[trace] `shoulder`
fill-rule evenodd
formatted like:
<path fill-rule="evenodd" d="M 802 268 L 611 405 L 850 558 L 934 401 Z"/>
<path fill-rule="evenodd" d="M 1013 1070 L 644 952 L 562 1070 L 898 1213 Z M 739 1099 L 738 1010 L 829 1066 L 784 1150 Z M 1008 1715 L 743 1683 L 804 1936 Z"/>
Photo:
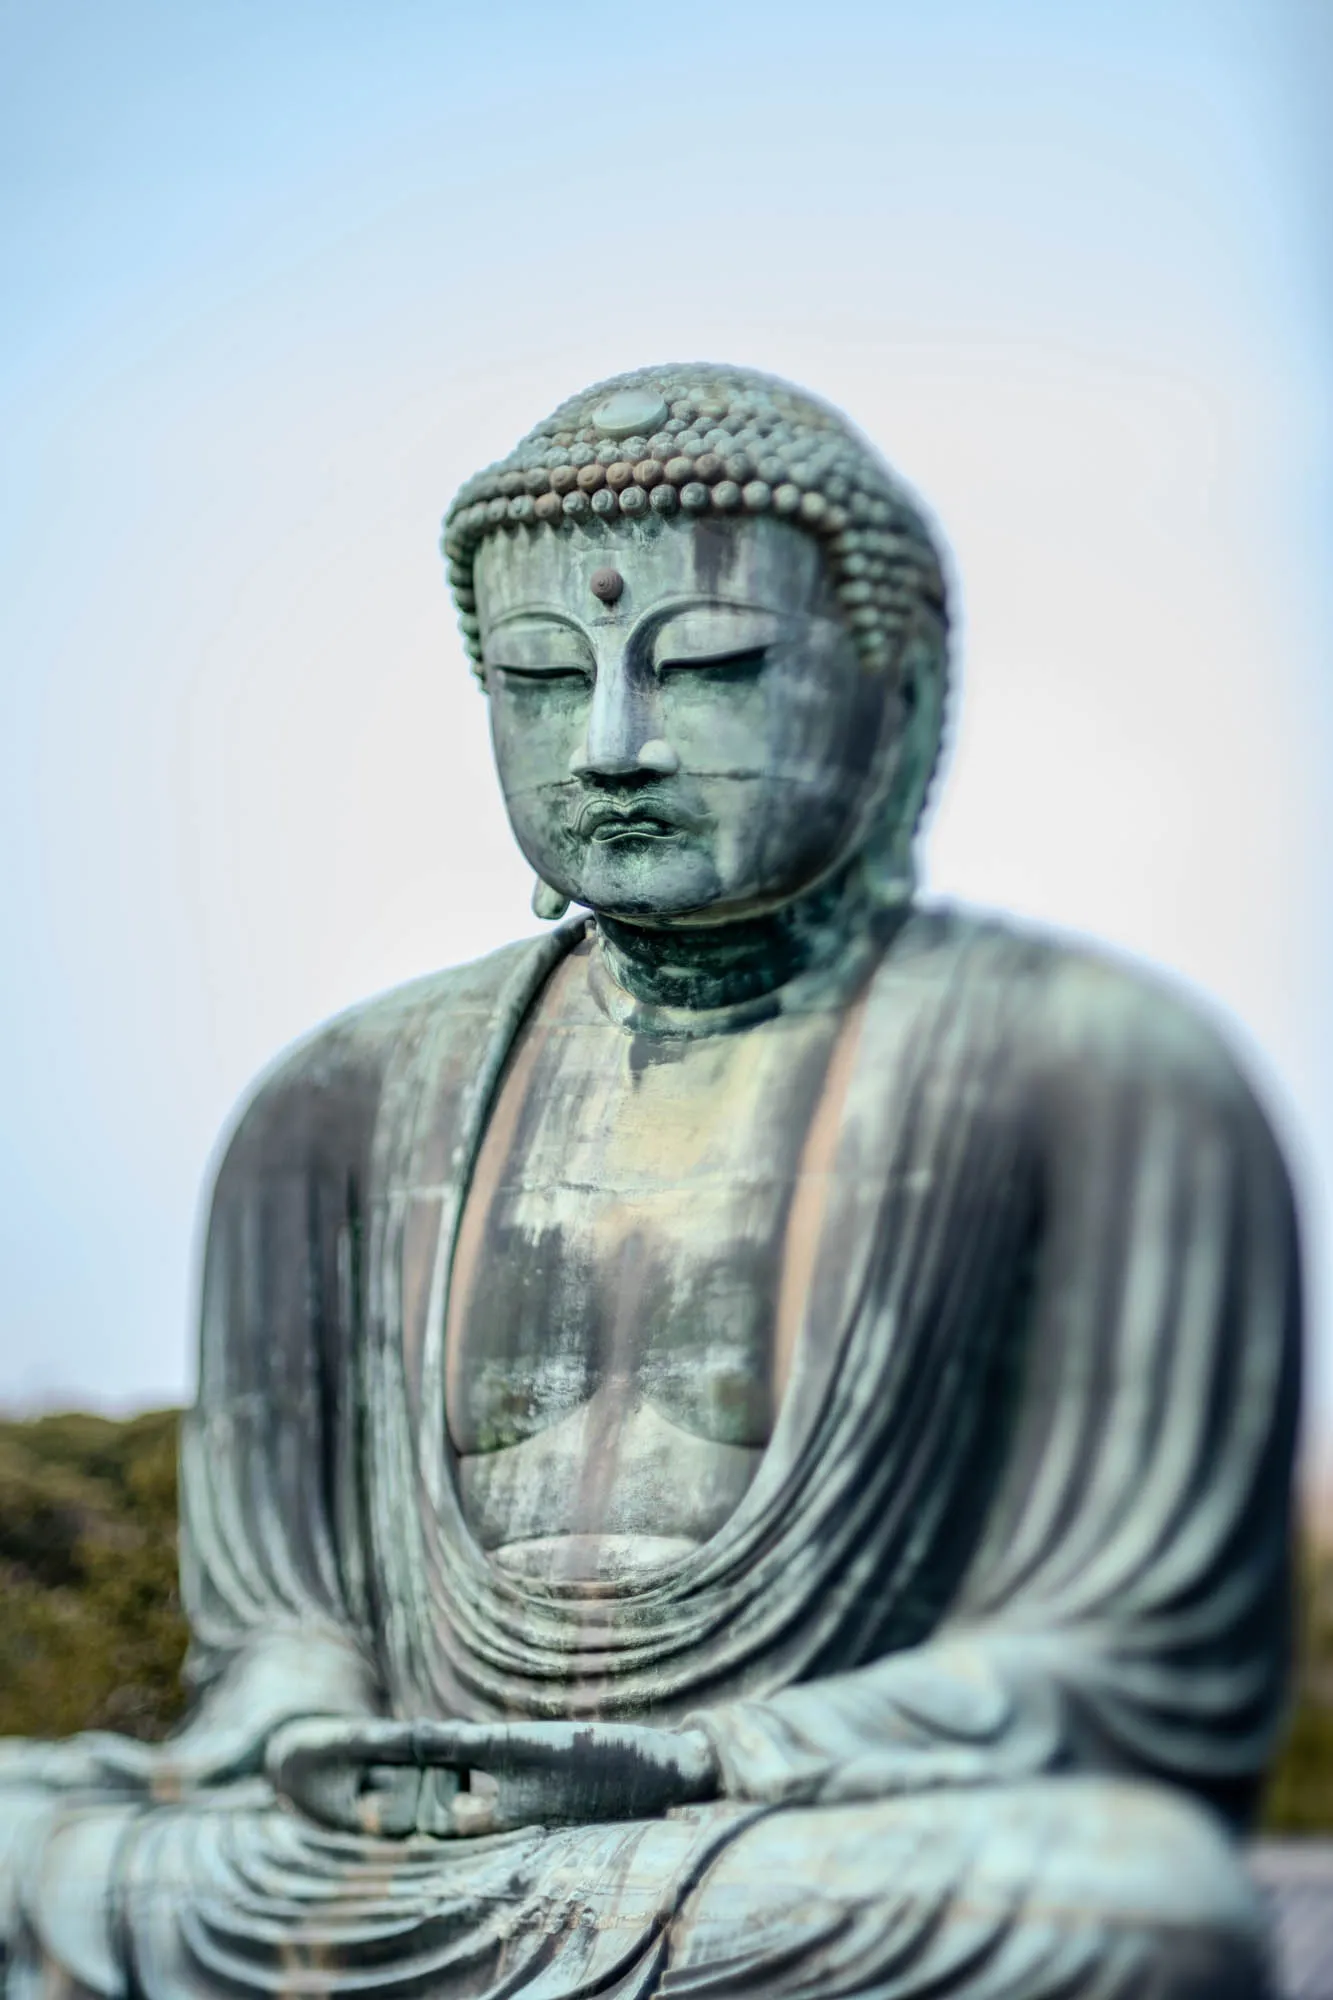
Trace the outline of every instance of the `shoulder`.
<path fill-rule="evenodd" d="M 939 959 L 945 972 L 937 990 L 961 992 L 965 1015 L 974 1000 L 987 1031 L 963 1036 L 973 1050 L 970 1081 L 992 1119 L 1013 1123 L 1054 1215 L 1091 1217 L 1099 1228 L 1132 1209 L 1141 1224 L 1180 1228 L 1192 1205 L 1209 1214 L 1222 1204 L 1235 1237 L 1262 1246 L 1299 1323 L 1300 1212 L 1286 1147 L 1228 1027 L 1172 978 L 1101 947 L 1010 921 L 947 909 L 922 912 L 923 934 L 917 945 Z"/>
<path fill-rule="evenodd" d="M 1105 946 L 1004 917 L 947 905 L 923 910 L 912 921 L 913 949 L 939 961 L 946 977 L 986 994 L 1003 1010 L 1006 1055 L 1036 1088 L 1120 1087 L 1247 1104 L 1260 1116 L 1249 1063 L 1238 1050 L 1235 1032 L 1212 1005 L 1166 973 Z"/>
<path fill-rule="evenodd" d="M 247 1091 L 219 1141 L 214 1178 L 219 1186 L 234 1175 L 309 1165 L 319 1154 L 353 1161 L 368 1143 L 386 1078 L 394 1066 L 426 1037 L 442 1035 L 484 1043 L 514 995 L 530 993 L 565 947 L 557 932 L 509 945 L 470 963 L 429 973 L 351 1007 L 308 1033 L 280 1054 Z"/>

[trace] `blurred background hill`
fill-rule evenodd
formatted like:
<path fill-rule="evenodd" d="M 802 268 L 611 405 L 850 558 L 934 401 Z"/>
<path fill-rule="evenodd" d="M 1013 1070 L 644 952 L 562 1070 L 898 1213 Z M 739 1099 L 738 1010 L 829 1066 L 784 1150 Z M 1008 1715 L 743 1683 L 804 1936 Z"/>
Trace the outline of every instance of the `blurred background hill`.
<path fill-rule="evenodd" d="M 187 1636 L 177 1589 L 177 1442 L 180 1412 L 165 1408 L 118 1422 L 97 1415 L 70 1413 L 0 1423 L 0 1735 L 62 1736 L 87 1728 L 111 1728 L 146 1740 L 163 1737 L 182 1719 L 186 1704 L 180 1676 Z M 1286 1745 L 1270 1785 L 1264 1819 L 1269 1832 L 1333 1834 L 1333 1515 L 1315 1509 L 1302 1560 L 1301 1664 L 1297 1698 Z"/>
<path fill-rule="evenodd" d="M 88 1414 L 49 1415 L 32 1421 L 0 1423 L 0 1734 L 59 1736 L 87 1728 L 108 1728 L 151 1740 L 167 1733 L 185 1709 L 180 1674 L 186 1635 L 176 1589 L 176 1459 L 178 1412 L 164 1409 L 119 1422 Z"/>

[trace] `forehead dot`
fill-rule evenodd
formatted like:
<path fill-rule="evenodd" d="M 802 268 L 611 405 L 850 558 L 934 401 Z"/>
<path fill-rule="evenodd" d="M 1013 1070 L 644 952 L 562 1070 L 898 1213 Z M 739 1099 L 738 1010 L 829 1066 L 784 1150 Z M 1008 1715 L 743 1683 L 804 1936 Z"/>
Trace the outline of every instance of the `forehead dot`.
<path fill-rule="evenodd" d="M 600 568 L 593 573 L 590 580 L 590 586 L 593 593 L 602 603 L 613 604 L 618 600 L 624 590 L 624 579 L 615 568 Z"/>

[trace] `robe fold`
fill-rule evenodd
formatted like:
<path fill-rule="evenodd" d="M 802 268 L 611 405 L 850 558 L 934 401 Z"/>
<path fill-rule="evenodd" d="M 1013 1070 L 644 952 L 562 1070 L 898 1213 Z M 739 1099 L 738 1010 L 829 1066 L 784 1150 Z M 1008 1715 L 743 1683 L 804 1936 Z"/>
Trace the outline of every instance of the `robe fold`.
<path fill-rule="evenodd" d="M 238 1125 L 217 1178 L 204 1267 L 201 1376 L 182 1451 L 183 1576 L 197 1714 L 153 1764 L 153 1799 L 91 1808 L 73 1788 L 47 1808 L 20 1894 L 16 1992 L 60 1954 L 63 1857 L 97 1842 L 107 1917 L 78 1976 L 88 1991 L 173 1995 L 346 1991 L 627 1995 L 684 1985 L 708 1923 L 672 1927 L 764 1827 L 825 1824 L 874 1848 L 869 1809 L 927 1813 L 933 1794 L 961 1801 L 902 1835 L 921 1893 L 848 1980 L 782 1981 L 780 1937 L 754 1991 L 1047 1992 L 1003 1983 L 997 1946 L 941 1985 L 938 1913 L 1005 1798 L 1069 1797 L 1100 1839 L 1088 1783 L 1169 1788 L 1242 1825 L 1280 1728 L 1288 1661 L 1290 1490 L 1299 1362 L 1299 1262 L 1289 1184 L 1268 1124 L 1219 1037 L 1170 993 L 1094 954 L 946 910 L 912 914 L 876 958 L 847 1017 L 782 1268 L 793 1365 L 773 1436 L 746 1497 L 717 1535 L 648 1585 L 583 1594 L 524 1585 L 489 1562 L 463 1520 L 444 1419 L 443 1349 L 452 1255 L 475 1156 L 517 1029 L 580 926 L 415 983 L 326 1027 L 271 1073 Z M 722 1800 L 662 1819 L 456 1842 L 377 1842 L 323 1832 L 272 1800 L 258 1772 L 267 1729 L 293 1713 L 510 1718 L 622 1717 L 703 1727 L 722 1769 Z M 1020 1896 L 998 1931 L 1025 1949 Z M 1057 1964 L 1050 1992 L 1090 1992 Z"/>

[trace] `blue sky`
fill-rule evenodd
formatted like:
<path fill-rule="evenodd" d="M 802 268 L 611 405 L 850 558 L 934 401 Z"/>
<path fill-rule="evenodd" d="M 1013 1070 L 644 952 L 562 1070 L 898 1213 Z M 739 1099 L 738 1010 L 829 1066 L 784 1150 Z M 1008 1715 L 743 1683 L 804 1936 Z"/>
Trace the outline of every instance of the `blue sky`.
<path fill-rule="evenodd" d="M 737 359 L 793 376 L 843 404 L 927 497 L 953 548 L 962 601 L 960 724 L 927 859 L 930 888 L 1105 936 L 1183 979 L 1227 1016 L 1291 1143 L 1311 1224 L 1323 1410 L 1333 1403 L 1324 1339 L 1333 1125 L 1328 527 L 1329 177 L 1318 117 L 1333 71 L 1319 8 L 1291 3 L 932 4 L 463 7 L 417 0 L 119 0 L 0 0 L 0 639 L 8 726 L 0 743 L 0 1024 L 7 1059 L 0 1136 L 0 1401 L 135 1404 L 187 1388 L 195 1205 L 214 1137 L 252 1074 L 289 1038 L 357 996 L 532 928 L 490 771 L 483 704 L 465 675 L 433 543 L 453 487 L 575 386 L 658 357 Z"/>

